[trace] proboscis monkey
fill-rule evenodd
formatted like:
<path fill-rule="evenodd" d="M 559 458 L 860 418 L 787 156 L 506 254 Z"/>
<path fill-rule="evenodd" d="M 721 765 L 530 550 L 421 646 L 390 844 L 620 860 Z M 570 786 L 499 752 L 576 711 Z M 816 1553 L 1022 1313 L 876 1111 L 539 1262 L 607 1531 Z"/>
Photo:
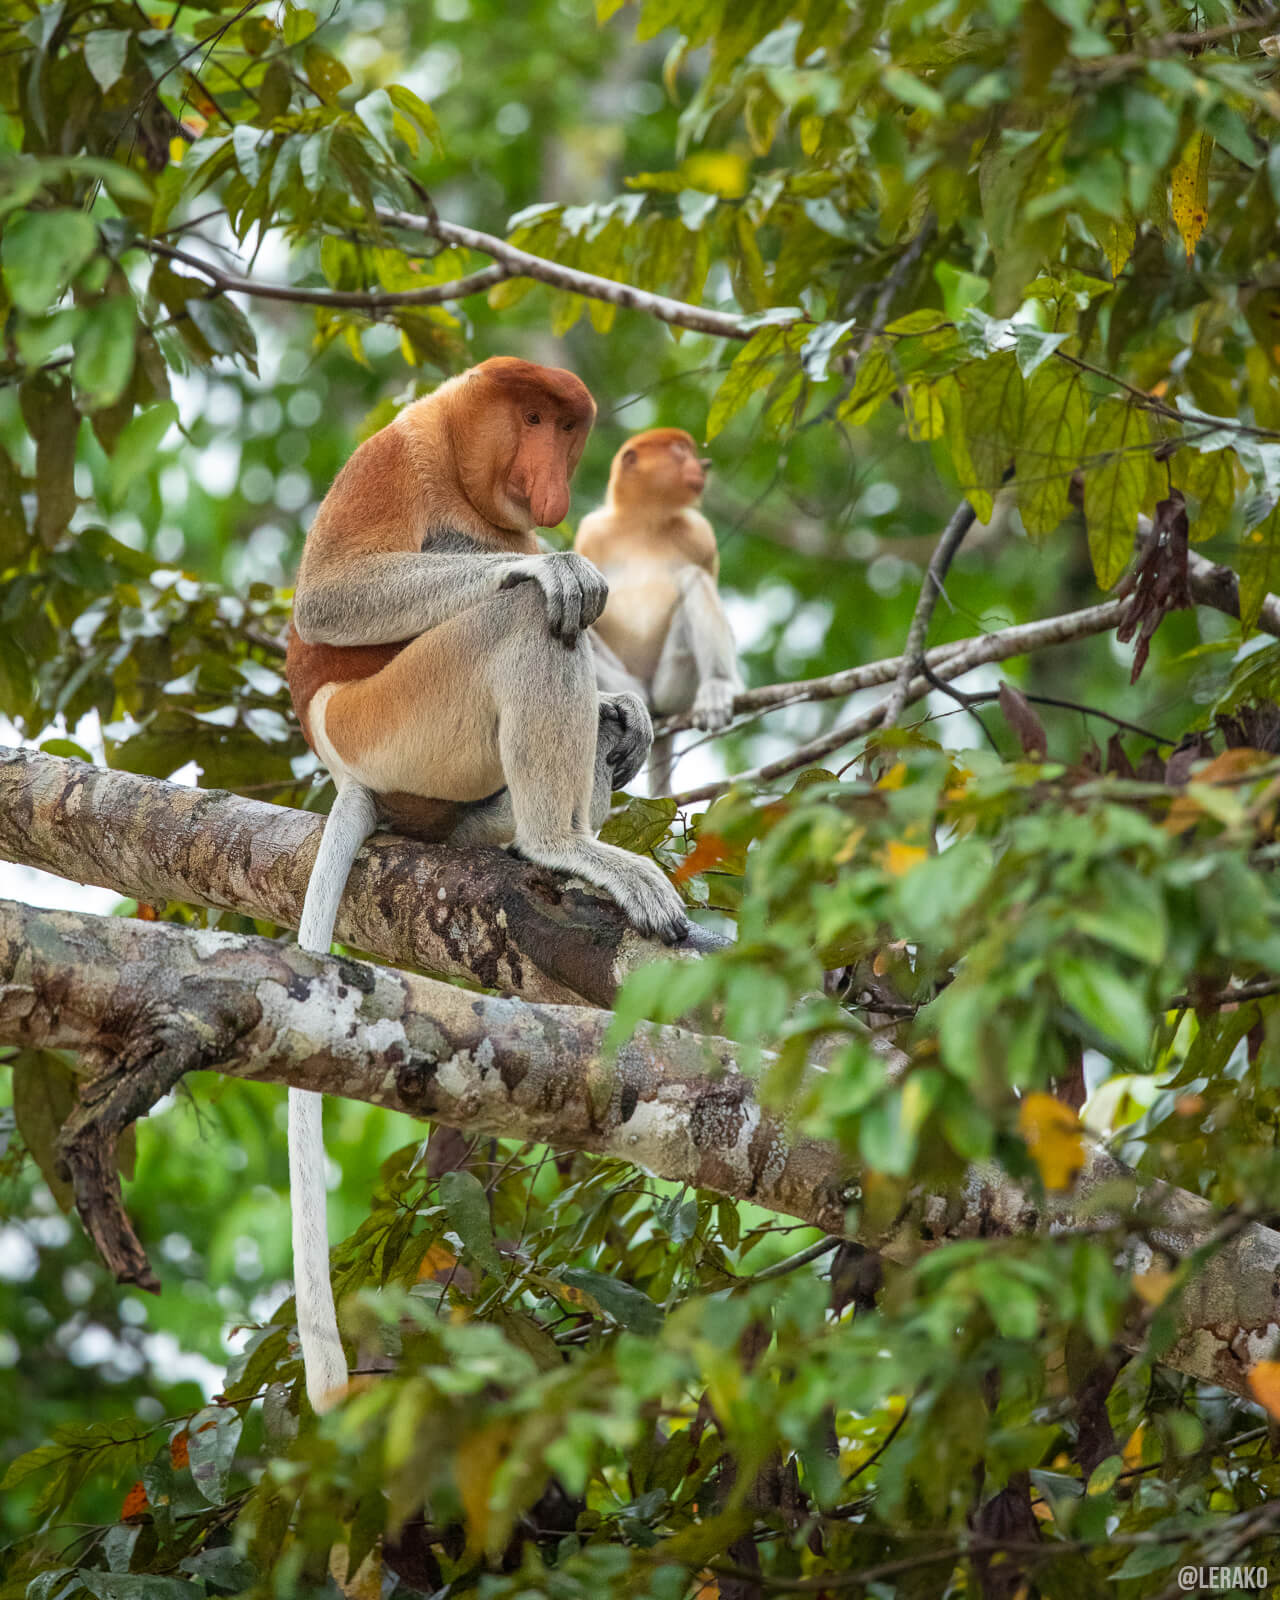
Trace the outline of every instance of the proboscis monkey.
<path fill-rule="evenodd" d="M 690 711 L 696 727 L 716 731 L 731 721 L 734 696 L 743 688 L 733 637 L 718 594 L 719 555 L 713 528 L 696 507 L 706 481 L 707 462 L 699 458 L 694 440 L 683 430 L 663 427 L 638 434 L 627 441 L 613 459 L 605 506 L 582 519 L 574 548 L 602 571 L 609 585 L 608 599 L 592 633 L 600 688 L 639 692 L 657 714 Z M 671 736 L 655 740 L 649 767 L 650 793 L 669 793 L 674 756 Z"/>
<path fill-rule="evenodd" d="M 359 446 L 329 489 L 307 538 L 297 582 L 287 663 L 290 691 L 306 737 L 333 776 L 338 789 L 309 882 L 299 930 L 300 946 L 327 954 L 349 866 L 380 815 L 421 836 L 467 844 L 505 844 L 533 863 L 577 875 L 611 895 L 638 930 L 674 943 L 688 930 L 680 897 L 654 861 L 596 840 L 613 789 L 639 771 L 653 738 L 647 710 L 635 693 L 598 694 L 586 630 L 603 608 L 608 586 L 591 562 L 572 552 L 541 554 L 533 530 L 562 521 L 569 507 L 569 484 L 596 412 L 589 391 L 574 374 L 498 357 L 446 382 Z M 297 1315 L 309 1398 L 318 1411 L 332 1405 L 347 1378 L 329 1276 L 320 1095 L 289 1090 L 289 1136 Z"/>

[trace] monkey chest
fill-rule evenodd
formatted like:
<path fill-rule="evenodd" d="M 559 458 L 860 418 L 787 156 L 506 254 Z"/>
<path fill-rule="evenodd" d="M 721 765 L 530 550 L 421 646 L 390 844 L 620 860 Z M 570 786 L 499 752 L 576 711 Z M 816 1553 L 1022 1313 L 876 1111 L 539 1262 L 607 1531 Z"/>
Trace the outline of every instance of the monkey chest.
<path fill-rule="evenodd" d="M 602 637 L 631 673 L 642 678 L 651 678 L 655 669 L 679 600 L 679 592 L 673 570 L 656 564 L 630 564 L 619 569 L 604 568 L 610 587 L 605 609 L 596 626 Z"/>

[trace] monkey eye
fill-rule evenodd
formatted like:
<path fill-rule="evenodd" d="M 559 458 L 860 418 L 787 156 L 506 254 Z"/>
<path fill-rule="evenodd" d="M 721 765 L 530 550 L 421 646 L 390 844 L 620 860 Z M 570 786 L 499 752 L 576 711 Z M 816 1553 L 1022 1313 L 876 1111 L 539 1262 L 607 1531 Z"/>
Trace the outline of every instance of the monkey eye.
<path fill-rule="evenodd" d="M 566 422 L 562 425 L 563 429 L 566 433 L 572 433 L 576 427 L 576 423 L 571 420 Z"/>
<path fill-rule="evenodd" d="M 524 419 L 527 424 L 531 426 L 536 426 L 540 424 L 541 419 L 540 414 L 535 411 L 530 411 L 525 413 Z"/>

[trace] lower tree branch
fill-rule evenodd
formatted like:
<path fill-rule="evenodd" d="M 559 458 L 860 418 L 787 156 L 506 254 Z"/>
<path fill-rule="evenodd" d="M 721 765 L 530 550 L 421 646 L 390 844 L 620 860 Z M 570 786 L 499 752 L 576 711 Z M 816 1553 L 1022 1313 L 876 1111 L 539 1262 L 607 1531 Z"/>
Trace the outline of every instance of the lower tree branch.
<path fill-rule="evenodd" d="M 161 905 L 171 900 L 229 910 L 295 929 L 323 826 L 322 817 L 217 791 L 199 790 L 38 753 L 0 747 L 0 857 Z M 610 1004 L 624 976 L 666 948 L 635 933 L 613 902 L 595 890 L 509 856 L 502 850 L 420 844 L 382 834 L 369 841 L 354 865 L 335 931 L 341 942 L 408 966 L 547 1001 Z M 721 937 L 696 928 L 679 950 L 690 956 L 724 944 Z"/>
<path fill-rule="evenodd" d="M 487 996 L 364 962 L 323 957 L 248 935 L 191 931 L 170 924 L 42 911 L 0 900 L 0 1044 L 75 1049 L 95 1072 L 62 1141 L 86 1225 L 113 1269 L 134 1283 L 152 1283 L 143 1250 L 124 1213 L 113 1156 L 117 1135 L 183 1072 L 196 1067 L 353 1098 L 451 1125 L 466 1133 L 545 1143 L 620 1157 L 667 1179 L 728 1194 L 853 1238 L 901 1262 L 946 1239 L 1015 1237 L 1037 1229 L 1116 1231 L 1130 1271 L 1200 1253 L 1193 1278 L 1174 1308 L 1177 1344 L 1161 1358 L 1182 1372 L 1243 1393 L 1251 1365 L 1270 1356 L 1279 1333 L 1280 1233 L 1236 1218 L 1227 1227 L 1205 1200 L 1162 1184 L 1146 1184 L 1096 1147 L 1073 1191 L 1038 1200 L 993 1167 L 975 1168 L 949 1193 L 912 1192 L 886 1227 L 875 1228 L 845 1209 L 857 1194 L 856 1175 L 838 1148 L 788 1133 L 782 1122 L 761 1110 L 734 1042 L 643 1024 L 611 1061 L 603 1049 L 609 1013 Z"/>

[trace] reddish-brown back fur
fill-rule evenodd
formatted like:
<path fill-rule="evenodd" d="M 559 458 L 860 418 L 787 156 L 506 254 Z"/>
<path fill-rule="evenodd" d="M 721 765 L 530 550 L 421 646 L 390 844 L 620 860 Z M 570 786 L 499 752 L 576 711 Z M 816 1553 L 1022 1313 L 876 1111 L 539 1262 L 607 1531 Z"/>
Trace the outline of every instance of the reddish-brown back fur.
<path fill-rule="evenodd" d="M 368 677 L 385 667 L 404 647 L 405 642 L 375 646 L 342 647 L 305 643 L 290 629 L 286 656 L 285 673 L 294 707 L 308 744 L 314 748 L 307 709 L 316 692 L 326 684 L 351 682 Z"/>

